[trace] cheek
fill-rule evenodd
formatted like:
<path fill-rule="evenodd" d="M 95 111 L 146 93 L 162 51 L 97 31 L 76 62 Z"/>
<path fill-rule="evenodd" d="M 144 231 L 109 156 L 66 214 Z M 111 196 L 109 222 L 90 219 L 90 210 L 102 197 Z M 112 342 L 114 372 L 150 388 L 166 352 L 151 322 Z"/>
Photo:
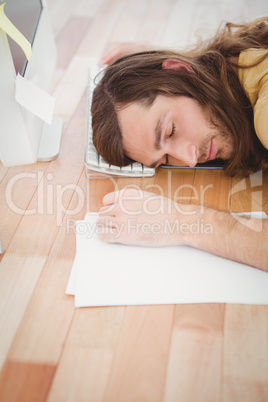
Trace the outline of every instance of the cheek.
<path fill-rule="evenodd" d="M 123 148 L 126 155 L 130 158 L 138 162 L 145 164 L 148 159 L 148 155 L 147 151 L 146 151 L 148 147 L 145 146 L 141 140 L 141 142 L 137 139 L 133 141 L 123 141 Z"/>
<path fill-rule="evenodd" d="M 185 108 L 182 108 L 179 118 L 179 127 L 181 128 L 181 132 L 190 140 L 195 141 L 203 141 L 211 130 L 208 123 L 209 120 L 207 119 L 206 114 L 199 105 L 195 101 L 191 99 L 186 100 Z"/>

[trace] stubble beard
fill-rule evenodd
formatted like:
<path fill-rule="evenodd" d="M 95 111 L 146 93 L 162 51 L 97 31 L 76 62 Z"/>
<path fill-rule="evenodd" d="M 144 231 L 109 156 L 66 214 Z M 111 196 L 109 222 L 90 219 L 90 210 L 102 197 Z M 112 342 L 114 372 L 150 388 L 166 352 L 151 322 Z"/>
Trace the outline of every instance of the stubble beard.
<path fill-rule="evenodd" d="M 216 129 L 211 132 L 203 142 L 199 148 L 199 154 L 198 163 L 203 163 L 207 162 L 207 159 L 209 155 L 211 141 L 215 141 L 218 147 L 215 159 L 229 160 L 233 157 L 234 153 L 234 143 L 231 134 L 224 130 L 220 129 Z"/>

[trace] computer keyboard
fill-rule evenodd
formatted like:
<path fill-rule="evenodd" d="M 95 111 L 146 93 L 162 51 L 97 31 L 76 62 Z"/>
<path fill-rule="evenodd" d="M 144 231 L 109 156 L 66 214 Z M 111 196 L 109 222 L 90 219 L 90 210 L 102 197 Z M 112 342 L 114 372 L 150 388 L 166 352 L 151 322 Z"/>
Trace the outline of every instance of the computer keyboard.
<path fill-rule="evenodd" d="M 86 135 L 85 158 L 86 173 L 88 178 L 104 178 L 108 176 L 123 177 L 152 177 L 155 173 L 155 169 L 147 167 L 142 164 L 138 163 L 134 163 L 125 167 L 119 167 L 111 165 L 104 161 L 102 157 L 98 154 L 93 144 L 92 135 L 91 103 L 92 99 L 92 94 L 95 87 L 94 79 L 101 70 L 100 66 L 91 66 L 89 73 L 88 93 L 87 108 L 87 116 Z"/>

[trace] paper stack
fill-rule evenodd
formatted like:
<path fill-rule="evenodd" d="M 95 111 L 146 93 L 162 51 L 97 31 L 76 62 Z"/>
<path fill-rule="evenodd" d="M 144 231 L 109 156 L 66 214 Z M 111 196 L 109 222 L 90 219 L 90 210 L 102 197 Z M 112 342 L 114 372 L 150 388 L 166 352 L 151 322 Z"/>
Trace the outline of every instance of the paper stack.
<path fill-rule="evenodd" d="M 117 244 L 108 244 L 99 240 L 96 230 L 96 224 L 97 214 L 88 214 L 84 221 L 77 221 L 76 228 L 76 255 L 67 288 L 65 293 L 74 295 L 75 307 L 130 305 L 179 304 L 190 303 L 209 303 L 268 304 L 268 274 L 264 271 L 218 257 L 199 250 L 188 247 L 169 247 L 157 248 L 128 246 Z"/>

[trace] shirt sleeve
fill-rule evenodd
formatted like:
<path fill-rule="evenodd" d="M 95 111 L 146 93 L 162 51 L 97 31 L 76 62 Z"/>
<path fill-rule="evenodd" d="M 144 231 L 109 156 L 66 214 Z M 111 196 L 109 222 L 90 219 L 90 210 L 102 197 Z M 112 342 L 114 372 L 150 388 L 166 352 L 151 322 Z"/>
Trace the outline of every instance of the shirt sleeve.
<path fill-rule="evenodd" d="M 254 126 L 258 137 L 265 148 L 268 149 L 268 78 L 266 75 L 266 81 L 261 87 L 257 101 L 254 107 Z"/>
<path fill-rule="evenodd" d="M 238 73 L 240 81 L 252 105 L 254 113 L 254 125 L 257 136 L 265 148 L 268 149 L 268 57 L 254 67 L 246 69 L 239 69 Z M 240 54 L 239 63 L 246 66 L 254 63 L 258 61 L 260 57 L 261 57 L 267 53 L 267 49 L 248 49 Z"/>

